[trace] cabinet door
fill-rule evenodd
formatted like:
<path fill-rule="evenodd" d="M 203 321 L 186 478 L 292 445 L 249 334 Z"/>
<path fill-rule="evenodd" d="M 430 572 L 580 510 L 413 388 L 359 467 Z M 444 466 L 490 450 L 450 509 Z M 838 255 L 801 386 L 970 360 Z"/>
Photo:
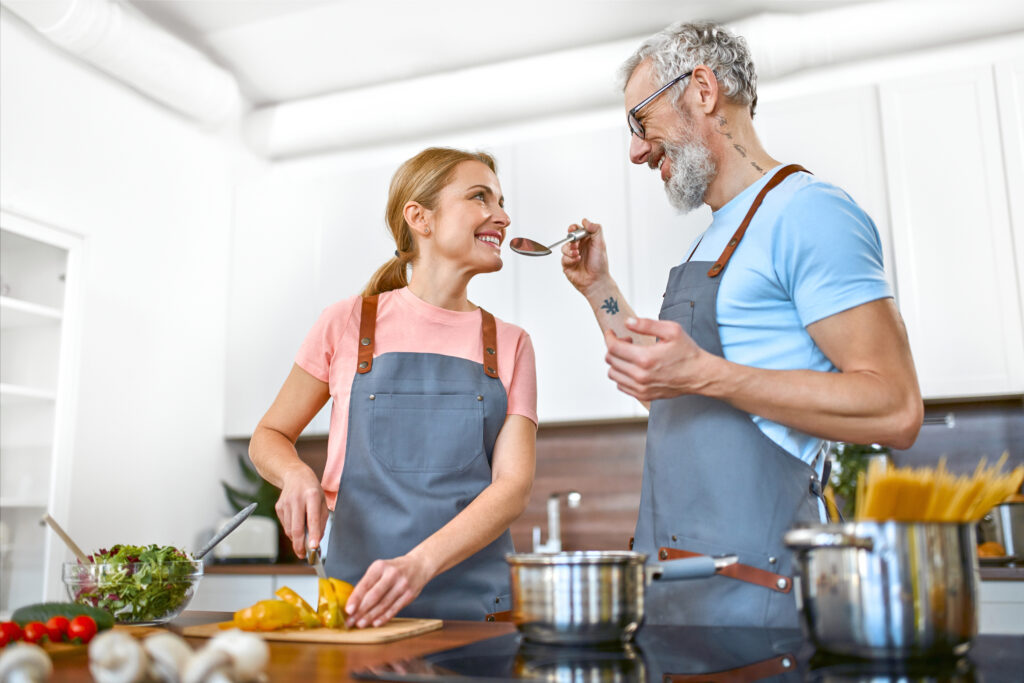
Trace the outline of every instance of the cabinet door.
<path fill-rule="evenodd" d="M 1009 194 L 1011 220 L 1016 259 L 1018 292 L 1024 317 L 1024 188 L 1024 123 L 1024 58 L 997 64 L 995 69 L 1000 119 L 1000 128 L 1002 136 L 1007 185 L 1011 190 Z"/>
<path fill-rule="evenodd" d="M 894 291 L 896 284 L 889 216 L 877 88 L 873 84 L 804 96 L 762 100 L 759 104 L 754 124 L 769 154 L 785 163 L 798 163 L 823 180 L 844 189 L 876 223 L 882 243 L 886 277 Z"/>
<path fill-rule="evenodd" d="M 883 83 L 880 88 L 883 127 L 900 304 L 906 323 L 924 397 L 928 398 L 995 395 L 1024 392 L 1024 336 L 1015 276 L 1007 193 L 992 67 L 974 67 L 946 71 L 933 76 Z"/>
<path fill-rule="evenodd" d="M 228 437 L 248 437 L 270 405 L 288 374 L 300 344 L 320 311 L 316 295 L 318 279 L 321 205 L 307 200 L 306 187 L 274 172 L 238 188 L 228 305 L 225 405 L 225 432 Z M 321 423 L 325 432 L 329 403 L 306 431 L 314 432 Z"/>
<path fill-rule="evenodd" d="M 202 579 L 188 609 L 195 611 L 220 611 L 233 612 L 252 605 L 258 601 L 274 598 L 274 577 L 270 575 L 250 575 L 228 574 L 217 575 L 207 574 Z"/>
<path fill-rule="evenodd" d="M 612 272 L 626 297 L 630 297 L 629 252 L 624 169 L 625 149 L 624 132 L 619 127 L 564 134 L 551 138 L 523 142 L 515 147 L 516 233 L 549 244 L 564 236 L 569 225 L 586 218 L 603 224 Z M 541 422 L 618 418 L 636 415 L 635 400 L 619 392 L 607 376 L 604 341 L 589 305 L 562 275 L 559 251 L 544 257 L 518 256 L 519 322 L 532 337 L 537 357 L 538 411 Z"/>

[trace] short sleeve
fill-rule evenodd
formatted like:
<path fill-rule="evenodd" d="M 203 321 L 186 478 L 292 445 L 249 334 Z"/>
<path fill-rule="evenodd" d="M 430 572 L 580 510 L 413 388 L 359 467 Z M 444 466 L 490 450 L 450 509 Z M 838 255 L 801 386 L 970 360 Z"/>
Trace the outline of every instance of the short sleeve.
<path fill-rule="evenodd" d="M 339 342 L 355 308 L 355 304 L 359 297 L 354 297 L 337 302 L 324 309 L 314 325 L 307 334 L 295 358 L 295 363 L 318 380 L 325 382 L 329 382 L 330 368 Z"/>
<path fill-rule="evenodd" d="M 841 189 L 822 184 L 813 184 L 797 192 L 783 213 L 773 245 L 777 277 L 794 302 L 801 324 L 805 327 L 819 320 L 868 302 L 894 296 L 885 278 L 881 242 L 876 226 L 869 216 Z"/>
<path fill-rule="evenodd" d="M 516 350 L 514 371 L 508 392 L 508 401 L 507 414 L 517 414 L 525 417 L 538 424 L 537 407 L 537 392 L 535 354 L 529 335 L 525 331 L 520 334 Z"/>

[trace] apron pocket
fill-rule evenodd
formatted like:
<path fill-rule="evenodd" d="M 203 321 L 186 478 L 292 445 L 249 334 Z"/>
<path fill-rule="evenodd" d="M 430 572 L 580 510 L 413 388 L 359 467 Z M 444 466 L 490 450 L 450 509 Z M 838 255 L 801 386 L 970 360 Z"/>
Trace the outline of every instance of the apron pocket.
<path fill-rule="evenodd" d="M 371 408 L 372 431 L 371 438 L 371 451 L 375 458 L 392 472 L 450 472 L 460 470 L 485 453 L 483 433 L 484 422 L 483 403 L 475 394 L 377 394 Z"/>
<path fill-rule="evenodd" d="M 688 299 L 670 302 L 666 301 L 660 311 L 658 316 L 660 320 L 669 320 L 677 322 L 688 335 L 692 335 L 695 302 Z"/>

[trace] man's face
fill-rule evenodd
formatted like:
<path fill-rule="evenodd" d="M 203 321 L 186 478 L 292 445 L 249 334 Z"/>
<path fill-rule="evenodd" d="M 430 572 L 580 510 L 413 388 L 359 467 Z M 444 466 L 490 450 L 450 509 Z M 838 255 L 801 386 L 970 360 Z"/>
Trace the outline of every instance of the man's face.
<path fill-rule="evenodd" d="M 677 91 L 672 88 L 637 112 L 637 117 L 644 126 L 646 137 L 631 136 L 630 159 L 634 164 L 646 164 L 653 169 L 659 169 L 669 201 L 677 210 L 686 213 L 702 205 L 704 196 L 716 170 L 711 154 L 693 117 L 681 103 L 682 114 L 672 105 Z M 643 61 L 634 72 L 625 89 L 625 107 L 627 112 L 648 97 L 663 85 L 655 73 L 650 61 Z M 689 88 L 689 79 L 682 82 Z"/>

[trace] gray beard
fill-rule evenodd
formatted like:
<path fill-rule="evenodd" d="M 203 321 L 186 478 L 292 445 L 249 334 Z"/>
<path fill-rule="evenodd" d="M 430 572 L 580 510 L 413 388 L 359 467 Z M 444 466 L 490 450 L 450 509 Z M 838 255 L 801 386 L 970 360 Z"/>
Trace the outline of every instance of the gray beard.
<path fill-rule="evenodd" d="M 666 142 L 662 143 L 670 164 L 671 176 L 665 184 L 665 190 L 670 204 L 681 213 L 688 213 L 702 206 L 709 185 L 716 173 L 716 168 L 709 149 L 699 142 L 691 141 L 681 145 Z"/>

